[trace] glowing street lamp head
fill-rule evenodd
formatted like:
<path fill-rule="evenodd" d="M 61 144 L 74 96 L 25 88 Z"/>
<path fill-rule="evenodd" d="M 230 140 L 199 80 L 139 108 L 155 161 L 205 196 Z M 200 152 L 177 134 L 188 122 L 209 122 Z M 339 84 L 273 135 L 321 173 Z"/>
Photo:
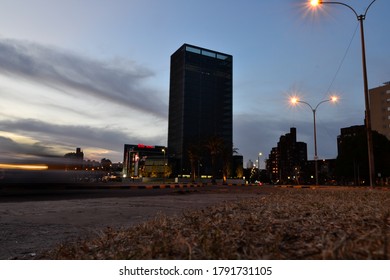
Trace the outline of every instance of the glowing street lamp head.
<path fill-rule="evenodd" d="M 320 0 L 310 0 L 310 5 L 314 7 L 315 7 L 321 4 L 322 1 Z"/>
<path fill-rule="evenodd" d="M 297 97 L 292 97 L 290 100 L 292 104 L 295 104 L 299 102 L 297 101 L 299 101 Z"/>
<path fill-rule="evenodd" d="M 330 100 L 335 103 L 336 102 L 338 101 L 338 97 L 336 96 L 331 96 Z"/>

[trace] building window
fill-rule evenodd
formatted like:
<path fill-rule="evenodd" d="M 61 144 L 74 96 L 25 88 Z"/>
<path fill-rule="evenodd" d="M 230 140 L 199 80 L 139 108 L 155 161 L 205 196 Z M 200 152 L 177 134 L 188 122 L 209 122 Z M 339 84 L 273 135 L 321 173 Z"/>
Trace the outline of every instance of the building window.
<path fill-rule="evenodd" d="M 189 51 L 197 54 L 201 54 L 201 50 L 200 49 L 188 46 L 186 46 L 186 51 Z"/>
<path fill-rule="evenodd" d="M 223 60 L 227 60 L 229 57 L 225 55 L 219 54 L 217 52 L 217 58 Z"/>
<path fill-rule="evenodd" d="M 216 53 L 204 50 L 202 50 L 202 55 L 203 55 L 215 58 L 216 57 Z"/>

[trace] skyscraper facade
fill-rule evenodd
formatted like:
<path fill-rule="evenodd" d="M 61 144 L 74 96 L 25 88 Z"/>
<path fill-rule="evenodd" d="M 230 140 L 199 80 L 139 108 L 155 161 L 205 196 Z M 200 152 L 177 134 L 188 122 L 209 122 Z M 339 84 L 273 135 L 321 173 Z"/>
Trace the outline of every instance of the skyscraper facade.
<path fill-rule="evenodd" d="M 175 168 L 177 175 L 191 173 L 191 157 L 189 153 L 196 154 L 197 170 L 203 174 L 209 174 L 211 170 L 211 161 L 210 154 L 205 151 L 205 143 L 213 137 L 222 140 L 225 148 L 232 150 L 232 80 L 233 76 L 232 67 L 233 59 L 231 55 L 226 54 L 190 45 L 184 43 L 171 57 L 170 81 L 168 137 L 168 150 L 170 158 L 175 160 Z"/>

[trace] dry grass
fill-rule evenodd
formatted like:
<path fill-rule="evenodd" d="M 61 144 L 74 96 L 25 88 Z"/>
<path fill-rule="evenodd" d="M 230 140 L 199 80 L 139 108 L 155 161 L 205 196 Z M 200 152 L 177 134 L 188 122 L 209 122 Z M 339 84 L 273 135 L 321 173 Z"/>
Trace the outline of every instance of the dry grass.
<path fill-rule="evenodd" d="M 390 191 L 365 190 L 328 190 L 284 189 L 267 195 L 238 202 L 228 202 L 198 211 L 189 212 L 179 217 L 168 217 L 161 215 L 150 221 L 129 229 L 117 230 L 108 229 L 95 239 L 80 241 L 75 244 L 62 245 L 44 255 L 44 259 L 390 259 Z"/>

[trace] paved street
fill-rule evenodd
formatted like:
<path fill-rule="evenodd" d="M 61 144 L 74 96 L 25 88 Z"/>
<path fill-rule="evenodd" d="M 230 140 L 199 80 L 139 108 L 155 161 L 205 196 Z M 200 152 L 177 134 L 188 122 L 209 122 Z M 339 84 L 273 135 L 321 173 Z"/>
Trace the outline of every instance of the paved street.
<path fill-rule="evenodd" d="M 185 211 L 202 208 L 226 201 L 242 199 L 266 194 L 276 189 L 271 187 L 244 187 L 209 186 L 205 187 L 140 189 L 136 188 L 124 189 L 117 188 L 97 189 L 81 189 L 31 190 L 1 190 L 0 194 L 0 259 L 17 259 L 38 256 L 40 251 L 44 250 L 63 242 L 71 242 L 79 238 L 98 235 L 108 227 L 115 228 L 128 227 L 155 218 L 158 214 L 173 215 L 179 215 Z"/>

